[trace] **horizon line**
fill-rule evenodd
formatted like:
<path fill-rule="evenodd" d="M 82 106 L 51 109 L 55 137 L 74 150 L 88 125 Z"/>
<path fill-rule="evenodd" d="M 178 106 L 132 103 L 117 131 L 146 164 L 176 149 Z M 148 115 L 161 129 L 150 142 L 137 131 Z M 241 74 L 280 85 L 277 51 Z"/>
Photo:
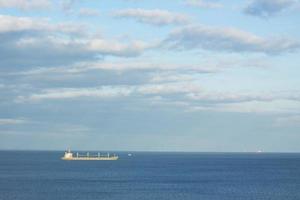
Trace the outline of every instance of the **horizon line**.
<path fill-rule="evenodd" d="M 151 153 L 253 153 L 257 154 L 274 153 L 300 153 L 299 151 L 195 151 L 171 150 L 104 150 L 78 149 L 76 150 L 75 148 L 75 151 L 93 152 L 97 151 L 104 152 L 113 152 L 111 151 L 118 152 L 135 152 L 140 153 L 138 152 Z M 56 152 L 61 151 L 63 152 L 67 150 L 65 149 L 0 149 L 0 151 L 25 151 L 23 152 L 30 151 L 45 151 Z"/>

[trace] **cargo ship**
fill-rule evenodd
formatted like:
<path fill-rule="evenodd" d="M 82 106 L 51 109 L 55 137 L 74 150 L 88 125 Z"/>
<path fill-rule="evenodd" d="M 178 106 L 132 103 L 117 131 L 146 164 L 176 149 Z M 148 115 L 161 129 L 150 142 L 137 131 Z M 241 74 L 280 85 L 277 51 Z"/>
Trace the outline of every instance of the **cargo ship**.
<path fill-rule="evenodd" d="M 98 153 L 95 155 L 90 155 L 90 154 L 88 151 L 87 153 L 83 155 L 84 154 L 79 154 L 78 151 L 75 155 L 71 152 L 70 148 L 69 150 L 65 151 L 64 156 L 60 159 L 65 160 L 118 160 L 119 157 L 116 155 L 115 154 L 111 155 L 109 153 L 105 154 L 102 154 Z"/>

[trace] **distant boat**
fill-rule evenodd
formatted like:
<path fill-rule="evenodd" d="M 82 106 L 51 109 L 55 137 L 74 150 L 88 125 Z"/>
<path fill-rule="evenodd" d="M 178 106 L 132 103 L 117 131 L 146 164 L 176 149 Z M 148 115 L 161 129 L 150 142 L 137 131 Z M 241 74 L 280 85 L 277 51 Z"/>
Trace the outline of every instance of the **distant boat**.
<path fill-rule="evenodd" d="M 111 155 L 109 153 L 105 154 L 101 154 L 99 153 L 96 155 L 90 155 L 90 154 L 88 151 L 86 155 L 82 155 L 77 152 L 75 156 L 73 156 L 73 154 L 70 149 L 66 151 L 65 150 L 64 156 L 60 159 L 65 160 L 118 160 L 119 157 L 116 155 L 115 154 Z"/>
<path fill-rule="evenodd" d="M 131 154 L 130 152 L 128 155 L 129 157 L 133 155 Z"/>

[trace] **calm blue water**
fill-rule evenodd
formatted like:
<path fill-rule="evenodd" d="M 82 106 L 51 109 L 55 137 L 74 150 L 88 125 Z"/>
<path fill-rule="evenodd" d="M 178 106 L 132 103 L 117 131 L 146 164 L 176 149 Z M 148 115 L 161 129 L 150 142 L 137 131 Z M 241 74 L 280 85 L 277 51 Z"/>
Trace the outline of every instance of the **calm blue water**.
<path fill-rule="evenodd" d="M 34 152 L 0 151 L 0 200 L 90 200 L 95 199 L 108 200 L 137 199 L 135 200 L 153 199 L 162 200 L 166 199 L 177 200 L 187 199 L 200 200 L 300 200 L 300 154 L 236 154 L 188 153 L 133 153 L 132 157 L 128 157 L 125 153 L 120 153 L 120 160 L 116 161 L 65 161 L 59 160 L 63 152 Z"/>

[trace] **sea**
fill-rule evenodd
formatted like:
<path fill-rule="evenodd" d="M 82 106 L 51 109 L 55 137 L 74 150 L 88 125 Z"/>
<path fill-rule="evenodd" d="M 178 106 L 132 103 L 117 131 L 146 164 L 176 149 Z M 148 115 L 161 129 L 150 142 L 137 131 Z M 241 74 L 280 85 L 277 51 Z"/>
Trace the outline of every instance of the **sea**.
<path fill-rule="evenodd" d="M 133 155 L 128 157 L 128 152 L 117 152 L 120 157 L 118 161 L 64 161 L 60 159 L 64 152 L 56 151 L 0 151 L 0 200 L 7 200 L 137 200 L 300 200 L 300 154 L 294 153 L 200 153 L 144 152 L 129 152 Z"/>

